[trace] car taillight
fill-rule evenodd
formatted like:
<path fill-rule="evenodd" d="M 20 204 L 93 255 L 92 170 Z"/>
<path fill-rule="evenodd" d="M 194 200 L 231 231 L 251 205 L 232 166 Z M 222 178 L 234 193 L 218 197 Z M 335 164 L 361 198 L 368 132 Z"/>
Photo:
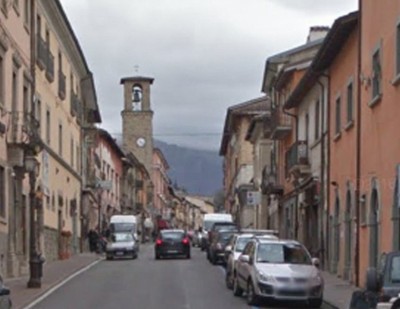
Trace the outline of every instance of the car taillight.
<path fill-rule="evenodd" d="M 182 241 L 183 244 L 189 244 L 189 239 L 188 238 L 184 238 Z"/>
<path fill-rule="evenodd" d="M 161 239 L 157 239 L 156 241 L 156 245 L 162 245 L 162 240 Z"/>

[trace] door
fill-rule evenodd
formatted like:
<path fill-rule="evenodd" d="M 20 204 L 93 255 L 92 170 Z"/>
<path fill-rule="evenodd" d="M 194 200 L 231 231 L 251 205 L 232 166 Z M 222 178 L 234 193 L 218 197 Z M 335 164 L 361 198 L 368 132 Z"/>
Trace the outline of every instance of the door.
<path fill-rule="evenodd" d="M 374 267 L 378 266 L 379 244 L 379 230 L 378 213 L 379 209 L 378 194 L 377 190 L 374 188 L 372 193 L 370 211 L 370 267 Z"/>

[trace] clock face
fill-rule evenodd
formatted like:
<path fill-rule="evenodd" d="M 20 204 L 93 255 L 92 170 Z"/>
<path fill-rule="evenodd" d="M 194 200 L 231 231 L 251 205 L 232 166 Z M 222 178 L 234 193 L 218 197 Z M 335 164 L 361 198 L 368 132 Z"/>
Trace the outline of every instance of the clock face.
<path fill-rule="evenodd" d="M 146 143 L 146 142 L 145 138 L 141 137 L 139 138 L 138 138 L 136 142 L 139 147 L 144 147 Z"/>

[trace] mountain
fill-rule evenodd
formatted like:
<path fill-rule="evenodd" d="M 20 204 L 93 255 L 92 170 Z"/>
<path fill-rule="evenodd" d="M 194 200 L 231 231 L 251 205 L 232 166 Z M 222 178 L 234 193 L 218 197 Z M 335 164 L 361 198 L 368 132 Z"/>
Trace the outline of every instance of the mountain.
<path fill-rule="evenodd" d="M 217 190 L 221 189 L 223 184 L 222 181 L 223 177 L 222 170 L 222 157 L 219 156 L 217 151 L 213 151 L 193 149 L 170 144 L 157 140 L 155 140 L 153 145 L 162 151 L 170 167 L 168 174 L 173 184 L 176 184 L 180 187 L 186 189 L 187 193 L 208 196 L 213 196 Z"/>

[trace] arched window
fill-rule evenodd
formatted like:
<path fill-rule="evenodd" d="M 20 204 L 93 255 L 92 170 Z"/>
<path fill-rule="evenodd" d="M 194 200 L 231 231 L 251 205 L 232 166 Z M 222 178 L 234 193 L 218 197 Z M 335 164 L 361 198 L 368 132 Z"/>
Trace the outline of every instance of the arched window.
<path fill-rule="evenodd" d="M 135 85 L 132 89 L 132 107 L 133 111 L 141 111 L 142 109 L 142 89 L 139 85 Z"/>

